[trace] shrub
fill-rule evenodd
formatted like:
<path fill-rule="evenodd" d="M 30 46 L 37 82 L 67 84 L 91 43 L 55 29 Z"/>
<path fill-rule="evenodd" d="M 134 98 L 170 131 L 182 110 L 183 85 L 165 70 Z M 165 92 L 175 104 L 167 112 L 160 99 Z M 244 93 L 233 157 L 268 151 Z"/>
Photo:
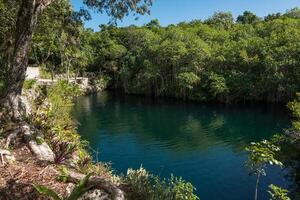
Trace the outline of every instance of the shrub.
<path fill-rule="evenodd" d="M 288 102 L 288 107 L 293 113 L 294 118 L 295 120 L 293 122 L 293 128 L 298 132 L 300 132 L 300 93 L 297 93 L 297 97 L 298 97 L 297 99 L 289 103 Z"/>
<path fill-rule="evenodd" d="M 139 170 L 128 169 L 124 182 L 130 189 L 131 193 L 130 195 L 132 199 L 155 200 L 200 200 L 194 193 L 195 189 L 191 183 L 185 181 L 181 178 L 177 178 L 172 175 L 170 179 L 161 179 L 157 176 L 150 174 L 144 169 L 141 167 Z"/>
<path fill-rule="evenodd" d="M 80 95 L 81 91 L 78 85 L 74 85 L 70 84 L 65 81 L 59 81 L 48 90 L 47 97 L 50 103 L 47 112 L 47 123 L 46 128 L 48 131 L 47 137 L 50 142 L 52 148 L 56 154 L 56 162 L 60 163 L 67 159 L 71 157 L 74 152 L 79 150 L 83 150 L 87 143 L 82 142 L 79 135 L 76 130 L 76 127 L 74 123 L 70 113 L 73 106 L 73 102 L 74 98 Z"/>
<path fill-rule="evenodd" d="M 92 85 L 97 88 L 98 91 L 101 91 L 105 89 L 106 87 L 107 89 L 108 84 L 111 79 L 109 76 L 105 75 L 102 75 L 98 76 L 94 78 L 91 79 L 91 85 Z"/>

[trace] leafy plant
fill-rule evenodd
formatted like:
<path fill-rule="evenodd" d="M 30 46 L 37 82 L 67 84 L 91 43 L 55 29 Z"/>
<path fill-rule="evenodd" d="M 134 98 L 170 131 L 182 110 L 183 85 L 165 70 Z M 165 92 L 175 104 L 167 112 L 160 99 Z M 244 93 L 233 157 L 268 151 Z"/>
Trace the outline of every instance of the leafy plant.
<path fill-rule="evenodd" d="M 67 182 L 69 176 L 69 172 L 67 168 L 64 166 L 63 166 L 59 169 L 59 173 L 60 173 L 57 179 L 60 181 L 65 182 Z"/>
<path fill-rule="evenodd" d="M 54 200 L 63 200 L 63 199 L 59 197 L 59 196 L 56 192 L 51 189 L 46 187 L 47 186 L 39 185 L 34 185 L 34 186 L 39 193 L 45 195 L 46 195 Z"/>
<path fill-rule="evenodd" d="M 262 141 L 257 143 L 253 142 L 252 142 L 250 146 L 246 147 L 246 151 L 250 152 L 249 153 L 248 158 L 246 165 L 250 172 L 250 175 L 254 175 L 253 174 L 257 176 L 256 183 L 254 199 L 257 200 L 258 194 L 258 190 L 260 178 L 262 176 L 266 176 L 266 171 L 267 165 L 275 165 L 282 166 L 283 164 L 275 158 L 277 152 L 280 151 L 280 148 L 269 141 L 265 140 Z"/>
<path fill-rule="evenodd" d="M 127 174 L 124 181 L 127 186 L 131 188 L 132 194 L 132 199 L 151 200 L 166 200 L 164 199 L 173 200 L 200 200 L 194 193 L 195 189 L 191 183 L 185 181 L 181 178 L 177 178 L 172 175 L 170 179 L 161 179 L 157 176 L 148 173 L 144 168 L 140 167 L 138 170 L 128 169 Z"/>
<path fill-rule="evenodd" d="M 57 82 L 45 91 L 42 92 L 45 93 L 44 99 L 37 102 L 35 113 L 34 121 L 33 123 L 44 131 L 45 138 L 50 145 L 56 155 L 55 160 L 56 163 L 61 163 L 68 159 L 72 158 L 72 156 L 76 151 L 82 152 L 86 152 L 85 149 L 87 142 L 81 140 L 79 134 L 77 133 L 76 126 L 71 116 L 71 111 L 74 104 L 73 102 L 74 98 L 82 94 L 81 90 L 78 85 L 74 85 L 62 80 Z"/>
<path fill-rule="evenodd" d="M 289 196 L 288 198 L 288 193 L 289 191 L 285 189 L 283 189 L 279 187 L 272 184 L 270 186 L 269 184 L 269 189 L 271 189 L 267 192 L 270 194 L 271 198 L 270 200 L 290 200 Z"/>
<path fill-rule="evenodd" d="M 24 81 L 23 88 L 26 89 L 32 89 L 35 84 L 36 84 L 37 80 L 35 79 L 28 79 Z"/>
<path fill-rule="evenodd" d="M 75 187 L 69 196 L 70 197 L 64 198 L 65 199 L 59 197 L 59 196 L 56 192 L 51 189 L 46 187 L 47 186 L 39 185 L 34 185 L 34 186 L 39 193 L 47 196 L 52 198 L 54 200 L 76 200 L 81 197 L 84 193 L 91 189 L 95 185 L 87 185 L 89 179 L 91 175 L 92 174 L 89 174 L 83 178 Z"/>
<path fill-rule="evenodd" d="M 293 128 L 300 133 L 300 93 L 297 93 L 297 99 L 289 103 L 288 102 L 288 107 L 293 113 L 293 115 L 295 119 L 293 122 Z"/>

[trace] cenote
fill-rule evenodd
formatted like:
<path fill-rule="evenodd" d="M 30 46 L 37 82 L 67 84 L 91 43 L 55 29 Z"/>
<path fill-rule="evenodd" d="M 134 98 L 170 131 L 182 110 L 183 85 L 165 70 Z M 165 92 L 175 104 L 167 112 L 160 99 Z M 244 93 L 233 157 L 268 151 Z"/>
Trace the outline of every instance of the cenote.
<path fill-rule="evenodd" d="M 269 138 L 289 126 L 289 118 L 283 106 L 249 105 L 230 106 L 226 105 L 209 105 L 200 103 L 179 101 L 168 99 L 153 99 L 144 97 L 128 95 L 117 95 L 106 92 L 96 95 L 86 96 L 79 98 L 74 109 L 74 117 L 79 123 L 79 131 L 83 138 L 87 140 L 93 149 L 99 149 L 99 160 L 106 162 L 111 162 L 114 169 L 120 173 L 126 173 L 128 167 L 138 169 L 141 165 L 149 171 L 162 177 L 168 177 L 172 174 L 182 177 L 193 184 L 197 189 L 197 194 L 204 200 L 252 200 L 255 184 L 255 178 L 249 176 L 244 166 L 247 155 L 243 148 L 251 142 Z M 268 167 L 267 176 L 262 178 L 259 193 L 259 200 L 268 200 L 267 186 L 272 183 L 284 187 L 288 184 L 285 179 L 286 171 L 276 167 Z"/>

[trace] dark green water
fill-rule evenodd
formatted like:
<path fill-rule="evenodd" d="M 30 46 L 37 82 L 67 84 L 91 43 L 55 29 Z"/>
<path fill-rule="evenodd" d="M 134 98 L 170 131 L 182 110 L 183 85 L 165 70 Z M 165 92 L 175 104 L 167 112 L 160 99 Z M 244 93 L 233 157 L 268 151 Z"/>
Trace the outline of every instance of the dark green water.
<path fill-rule="evenodd" d="M 110 93 L 104 93 L 85 97 L 81 97 L 75 105 L 74 115 L 80 124 L 79 131 L 84 139 L 88 140 L 92 148 L 100 150 L 99 160 L 104 161 L 111 161 L 114 168 L 119 172 L 126 173 L 127 168 L 139 168 L 141 164 L 150 171 L 163 177 L 168 177 L 172 174 L 180 176 L 193 183 L 202 200 L 249 200 L 253 198 L 255 178 L 249 176 L 243 165 L 247 156 L 243 149 L 251 142 L 269 138 L 274 134 L 289 126 L 289 119 L 283 108 L 258 105 L 238 106 L 208 105 L 192 102 L 186 102 L 170 100 L 156 100 L 135 96 L 116 96 Z M 286 187 L 285 171 L 271 166 L 268 170 L 268 176 L 262 178 L 261 187 L 259 194 L 260 200 L 268 200 L 267 185 L 271 183 Z"/>

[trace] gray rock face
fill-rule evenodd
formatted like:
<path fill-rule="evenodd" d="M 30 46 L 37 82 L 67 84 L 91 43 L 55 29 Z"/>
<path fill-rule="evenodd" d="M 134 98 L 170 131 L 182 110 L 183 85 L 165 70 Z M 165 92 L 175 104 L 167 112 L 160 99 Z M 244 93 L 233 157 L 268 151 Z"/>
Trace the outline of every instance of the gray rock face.
<path fill-rule="evenodd" d="M 22 128 L 24 134 L 24 138 L 31 150 L 37 157 L 40 160 L 45 161 L 54 162 L 55 156 L 54 152 L 51 149 L 48 145 L 47 143 L 43 142 L 40 144 L 38 144 L 36 140 L 33 137 L 34 133 L 32 133 L 36 130 L 32 130 L 28 125 L 23 125 Z M 38 131 L 36 134 L 40 134 Z"/>
<path fill-rule="evenodd" d="M 77 200 L 111 200 L 111 199 L 108 194 L 98 189 L 93 189 L 95 190 L 91 190 L 87 192 L 80 198 Z"/>
<path fill-rule="evenodd" d="M 95 190 L 91 190 L 82 195 L 78 200 L 111 200 L 111 199 L 107 193 L 103 192 L 104 191 L 97 189 L 93 189 Z M 74 189 L 75 188 L 75 184 L 70 183 L 70 185 L 69 183 L 66 189 L 66 196 L 69 196 Z"/>

